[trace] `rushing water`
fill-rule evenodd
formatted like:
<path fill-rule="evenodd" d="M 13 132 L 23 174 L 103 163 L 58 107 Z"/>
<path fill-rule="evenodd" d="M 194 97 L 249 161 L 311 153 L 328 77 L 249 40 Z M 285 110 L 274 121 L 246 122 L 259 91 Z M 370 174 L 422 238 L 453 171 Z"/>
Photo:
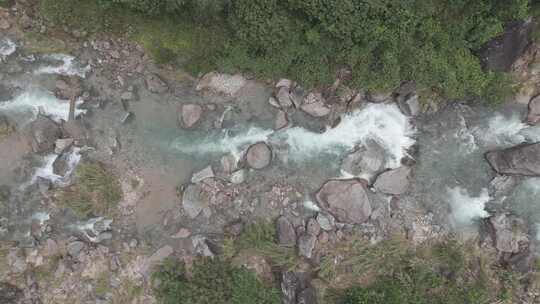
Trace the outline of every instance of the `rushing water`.
<path fill-rule="evenodd" d="M 304 182 L 314 180 L 314 185 L 306 186 L 308 192 L 319 186 L 321 180 L 340 176 L 339 165 L 343 157 L 359 145 L 375 142 L 384 150 L 385 168 L 397 168 L 414 145 L 418 145 L 420 151 L 411 156 L 417 161 L 409 197 L 437 215 L 441 221 L 457 230 L 473 228 L 476 220 L 490 216 L 486 208 L 494 199 L 487 190 L 494 173 L 484 159 L 484 153 L 492 149 L 504 148 L 526 142 L 540 141 L 540 127 L 531 127 L 521 122 L 526 108 L 518 106 L 505 107 L 495 110 L 479 106 L 471 107 L 457 105 L 451 106 L 434 116 L 418 119 L 415 124 L 393 104 L 366 104 L 361 108 L 342 116 L 339 125 L 317 132 L 297 114 L 292 119 L 297 125 L 277 131 L 272 130 L 263 114 L 273 111 L 267 104 L 267 96 L 261 93 L 236 104 L 228 104 L 215 113 L 217 124 L 223 128 L 204 126 L 191 131 L 178 128 L 177 103 L 164 102 L 156 95 L 141 96 L 141 101 L 131 103 L 130 108 L 136 119 L 130 124 L 121 124 L 113 108 L 97 109 L 92 119 L 93 127 L 101 132 L 121 135 L 129 159 L 156 175 L 158 179 L 175 179 L 170 182 L 171 187 L 188 181 L 193 172 L 215 162 L 224 154 L 231 154 L 239 160 L 249 145 L 262 141 L 271 145 L 277 156 L 272 170 L 290 170 Z M 37 85 L 25 85 L 12 100 L 0 103 L 0 113 L 7 113 L 21 126 L 27 125 L 40 112 L 58 121 L 67 120 L 69 112 L 69 102 L 57 99 L 53 94 Z M 524 216 L 532 223 L 540 225 L 540 178 L 518 179 L 516 188 L 505 197 L 503 207 Z M 72 75 L 86 77 L 91 68 L 69 55 L 53 54 L 40 57 L 29 69 L 31 77 L 53 79 L 58 75 Z M 73 148 L 68 155 L 68 173 L 62 177 L 53 173 L 53 164 L 59 155 L 43 155 L 28 180 L 30 186 L 41 177 L 63 186 L 81 159 L 79 148 Z M 12 60 L 18 47 L 11 40 L 0 38 L 0 58 Z M 50 215 L 37 210 L 37 203 L 25 213 L 31 220 L 50 221 Z M 174 188 L 168 197 L 152 197 L 147 210 L 155 210 L 154 201 L 171 200 L 170 204 L 176 204 Z M 186 95 L 181 102 L 210 103 L 205 98 Z M 90 230 L 91 221 L 72 225 Z M 316 211 L 318 206 L 310 201 L 305 201 L 305 207 Z M 245 119 L 238 119 L 237 108 L 243 108 Z M 85 111 L 78 108 L 75 115 L 85 115 Z"/>

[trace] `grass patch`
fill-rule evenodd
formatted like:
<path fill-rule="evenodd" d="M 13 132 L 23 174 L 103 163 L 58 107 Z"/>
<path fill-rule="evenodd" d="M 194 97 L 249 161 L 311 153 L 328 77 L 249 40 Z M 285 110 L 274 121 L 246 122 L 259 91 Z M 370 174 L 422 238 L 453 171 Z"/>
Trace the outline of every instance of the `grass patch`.
<path fill-rule="evenodd" d="M 106 215 L 110 213 L 122 197 L 122 193 L 120 184 L 117 178 L 113 174 L 106 170 L 102 164 L 98 163 L 81 163 L 75 171 L 75 184 L 60 192 L 59 201 L 62 206 L 69 207 L 78 215 L 82 217 L 87 217 L 91 215 Z"/>
<path fill-rule="evenodd" d="M 490 256 L 480 251 L 475 244 L 458 242 L 454 239 L 448 239 L 436 243 L 423 245 L 415 248 L 399 241 L 382 242 L 374 246 L 359 242 L 349 245 L 343 244 L 324 259 L 318 276 L 329 281 L 330 286 L 335 289 L 329 295 L 338 295 L 338 303 L 351 304 L 402 304 L 429 304 L 494 303 L 514 303 L 516 294 L 517 278 L 515 273 L 500 267 L 495 256 Z M 362 276 L 370 278 L 362 280 Z"/>
<path fill-rule="evenodd" d="M 243 268 L 238 268 L 231 266 L 230 262 L 216 258 L 212 259 L 206 258 L 201 258 L 195 261 L 189 277 L 183 264 L 172 260 L 165 261 L 153 275 L 156 295 L 160 303 L 167 304 L 245 304 L 249 303 L 268 304 L 276 304 L 280 303 L 279 291 L 273 287 L 267 287 L 257 278 L 255 274 Z"/>

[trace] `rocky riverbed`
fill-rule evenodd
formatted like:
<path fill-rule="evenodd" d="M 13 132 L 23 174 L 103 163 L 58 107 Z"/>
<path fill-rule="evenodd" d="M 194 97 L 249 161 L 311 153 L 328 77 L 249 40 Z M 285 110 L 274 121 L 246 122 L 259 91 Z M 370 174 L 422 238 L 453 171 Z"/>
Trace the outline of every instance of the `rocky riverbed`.
<path fill-rule="evenodd" d="M 355 234 L 374 244 L 399 234 L 415 245 L 455 233 L 465 239 L 475 239 L 518 272 L 526 273 L 532 270 L 540 220 L 540 125 L 540 98 L 530 98 L 530 103 L 509 102 L 495 109 L 457 102 L 436 104 L 419 100 L 413 85 L 407 83 L 390 94 L 372 94 L 342 85 L 339 77 L 333 87 L 309 91 L 289 79 L 264 83 L 238 75 L 211 73 L 194 78 L 169 66 L 156 66 L 141 47 L 121 38 L 102 36 L 89 38 L 65 37 L 63 52 L 39 52 L 35 42 L 24 35 L 26 25 L 19 9 L 0 9 L 0 251 L 0 303 L 123 303 L 155 303 L 148 280 L 152 267 L 169 256 L 189 261 L 198 255 L 211 256 L 219 254 L 226 235 L 238 235 L 244 225 L 261 220 L 275 221 L 280 245 L 295 247 L 310 273 L 317 268 L 328 246 Z M 105 212 L 76 213 L 62 198 L 78 181 L 77 169 L 89 163 L 98 163 L 117 179 L 122 198 Z M 290 291 L 290 275 L 306 281 L 283 303 L 313 303 L 301 298 L 310 294 L 310 277 L 284 271 L 282 289 Z M 261 262 L 254 261 L 254 269 L 262 269 Z M 58 44 L 53 38 L 42 43 Z"/>

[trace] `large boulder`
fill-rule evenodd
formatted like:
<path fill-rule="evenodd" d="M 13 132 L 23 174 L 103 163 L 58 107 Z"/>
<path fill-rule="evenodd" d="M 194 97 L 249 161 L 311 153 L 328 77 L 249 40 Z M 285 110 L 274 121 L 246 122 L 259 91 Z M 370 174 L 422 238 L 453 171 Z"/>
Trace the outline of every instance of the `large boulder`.
<path fill-rule="evenodd" d="M 508 264 L 515 270 L 524 273 L 530 271 L 535 260 L 530 238 L 527 232 L 527 225 L 524 220 L 514 215 L 505 213 L 501 213 L 492 216 L 486 220 L 487 224 L 487 231 L 502 261 Z"/>
<path fill-rule="evenodd" d="M 178 117 L 181 124 L 184 128 L 190 128 L 194 126 L 200 119 L 202 115 L 203 111 L 203 109 L 200 105 L 196 104 L 184 104 L 181 108 L 179 112 L 179 117 Z"/>
<path fill-rule="evenodd" d="M 43 115 L 39 115 L 36 120 L 32 122 L 30 127 L 32 139 L 32 148 L 34 152 L 39 153 L 50 151 L 54 150 L 56 140 L 62 136 L 62 132 L 60 127 L 51 119 Z"/>
<path fill-rule="evenodd" d="M 272 152 L 270 148 L 267 144 L 263 142 L 258 143 L 254 144 L 248 148 L 246 156 L 246 160 L 248 164 L 251 168 L 258 169 L 262 169 L 267 167 L 271 163 L 272 159 Z"/>
<path fill-rule="evenodd" d="M 536 143 L 534 144 L 525 144 L 502 150 L 488 152 L 486 155 L 486 159 L 494 170 L 499 174 L 533 176 L 540 176 L 540 143 Z"/>
<path fill-rule="evenodd" d="M 276 225 L 277 227 L 277 231 L 278 241 L 280 245 L 285 246 L 294 247 L 296 244 L 296 234 L 294 226 L 291 223 L 286 217 L 282 216 L 277 219 Z"/>
<path fill-rule="evenodd" d="M 190 184 L 184 189 L 182 197 L 182 201 L 183 207 L 188 216 L 193 219 L 197 217 L 202 212 L 206 215 L 210 215 L 209 198 L 206 193 L 199 184 Z"/>
<path fill-rule="evenodd" d="M 402 194 L 406 192 L 409 186 L 410 182 L 410 176 L 411 168 L 403 166 L 396 169 L 391 170 L 384 172 L 378 176 L 374 184 L 375 189 L 385 194 L 398 195 Z"/>
<path fill-rule="evenodd" d="M 370 181 L 378 174 L 385 169 L 385 165 L 386 161 L 384 148 L 374 141 L 368 141 L 366 144 L 360 147 L 346 156 L 342 161 L 341 170 L 351 175 L 362 177 Z"/>
<path fill-rule="evenodd" d="M 358 224 L 362 223 L 368 220 L 372 211 L 370 202 L 366 190 L 366 186 L 362 181 L 355 179 L 351 179 L 349 180 L 330 180 L 325 183 L 316 194 L 316 198 L 319 204 L 322 208 L 336 217 L 339 221 L 347 223 Z"/>
<path fill-rule="evenodd" d="M 82 88 L 81 79 L 76 76 L 61 76 L 56 80 L 55 87 L 55 96 L 61 99 L 67 100 L 78 97 L 82 94 Z"/>
<path fill-rule="evenodd" d="M 301 110 L 313 117 L 322 117 L 326 116 L 330 114 L 331 110 L 326 104 L 325 100 L 321 93 L 311 93 L 306 96 L 303 104 L 300 106 Z"/>
<path fill-rule="evenodd" d="M 484 68 L 496 71 L 509 71 L 513 64 L 523 53 L 531 41 L 531 32 L 534 24 L 529 20 L 527 21 L 520 21 L 509 24 L 503 33 L 497 37 L 487 42 L 479 51 L 479 57 Z"/>
<path fill-rule="evenodd" d="M 246 85 L 247 81 L 243 76 L 239 75 L 222 74 L 214 72 L 212 72 L 203 76 L 197 85 L 196 90 L 199 91 L 207 91 L 232 97 L 237 95 L 240 90 Z"/>
<path fill-rule="evenodd" d="M 536 125 L 540 123 L 540 95 L 538 95 L 530 100 L 528 107 L 527 123 L 531 124 L 532 125 Z"/>

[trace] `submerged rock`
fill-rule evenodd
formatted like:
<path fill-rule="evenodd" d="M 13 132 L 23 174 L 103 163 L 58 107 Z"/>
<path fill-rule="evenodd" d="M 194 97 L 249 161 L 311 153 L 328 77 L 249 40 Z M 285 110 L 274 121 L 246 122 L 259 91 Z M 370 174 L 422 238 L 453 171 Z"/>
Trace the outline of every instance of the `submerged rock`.
<path fill-rule="evenodd" d="M 186 105 L 182 105 L 179 115 L 179 120 L 184 128 L 191 128 L 199 121 L 201 117 L 203 112 L 203 108 L 199 105 L 195 104 L 184 104 Z"/>
<path fill-rule="evenodd" d="M 534 144 L 525 144 L 502 150 L 487 152 L 486 158 L 493 169 L 500 174 L 534 176 L 540 176 L 540 143 L 536 143 Z"/>
<path fill-rule="evenodd" d="M 531 124 L 532 125 L 536 125 L 540 123 L 540 95 L 531 99 L 529 103 L 528 108 L 527 123 Z"/>
<path fill-rule="evenodd" d="M 47 117 L 42 115 L 38 115 L 37 119 L 31 123 L 32 146 L 33 151 L 37 153 L 41 153 L 53 150 L 56 140 L 62 136 L 62 132 L 60 128 L 54 121 Z"/>
<path fill-rule="evenodd" d="M 386 194 L 397 195 L 402 194 L 406 192 L 409 186 L 410 182 L 410 176 L 411 168 L 402 166 L 402 167 L 384 172 L 378 176 L 373 186 L 379 191 Z"/>
<path fill-rule="evenodd" d="M 369 199 L 366 190 L 366 186 L 360 180 L 354 179 L 349 180 L 330 180 L 326 182 L 316 194 L 316 198 L 319 204 L 322 208 L 336 217 L 341 222 L 356 224 L 360 224 L 368 220 L 372 211 Z"/>
<path fill-rule="evenodd" d="M 57 154 L 61 154 L 65 151 L 73 144 L 74 140 L 73 138 L 66 138 L 62 139 L 57 139 L 55 142 L 55 153 Z"/>
<path fill-rule="evenodd" d="M 254 144 L 248 148 L 246 156 L 246 160 L 248 164 L 251 168 L 257 169 L 261 169 L 265 168 L 271 164 L 272 158 L 272 152 L 270 148 L 267 144 L 263 142 L 258 143 Z"/>
<path fill-rule="evenodd" d="M 274 124 L 274 128 L 275 130 L 279 130 L 284 128 L 288 126 L 289 121 L 288 120 L 288 116 L 286 112 L 281 110 L 280 109 L 276 115 L 276 118 Z"/>

